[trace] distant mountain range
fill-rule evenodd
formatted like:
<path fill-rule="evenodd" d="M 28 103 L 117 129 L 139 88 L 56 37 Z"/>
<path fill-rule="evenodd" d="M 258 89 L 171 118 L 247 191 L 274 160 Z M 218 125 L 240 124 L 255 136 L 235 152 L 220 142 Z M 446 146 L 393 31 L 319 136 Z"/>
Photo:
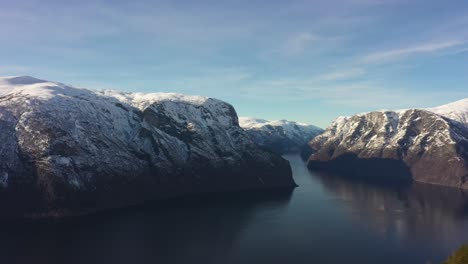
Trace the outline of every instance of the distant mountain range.
<path fill-rule="evenodd" d="M 239 125 L 235 109 L 230 105 L 219 100 L 204 97 L 167 93 L 128 93 L 113 91 L 96 91 L 68 86 L 60 83 L 46 81 L 27 76 L 0 78 L 0 81 L 0 187 L 0 197 L 10 207 L 0 210 L 1 214 L 65 215 L 78 214 L 141 202 L 145 200 L 162 198 L 193 193 L 295 186 L 288 162 L 279 156 L 259 148 Z"/>
<path fill-rule="evenodd" d="M 338 117 L 324 132 L 309 142 L 302 154 L 308 161 L 308 167 L 312 169 L 323 169 L 341 172 L 379 180 L 394 180 L 398 178 L 461 188 L 468 188 L 468 98 L 450 104 L 428 109 L 411 109 L 395 111 L 378 111 L 360 114 L 348 117 Z"/>
<path fill-rule="evenodd" d="M 273 121 L 269 121 L 262 119 L 246 117 L 239 117 L 239 125 L 249 134 L 253 141 L 268 150 L 281 154 L 288 153 L 299 152 L 306 143 L 316 136 L 322 133 L 323 129 L 315 126 L 297 122 L 284 120 Z"/>

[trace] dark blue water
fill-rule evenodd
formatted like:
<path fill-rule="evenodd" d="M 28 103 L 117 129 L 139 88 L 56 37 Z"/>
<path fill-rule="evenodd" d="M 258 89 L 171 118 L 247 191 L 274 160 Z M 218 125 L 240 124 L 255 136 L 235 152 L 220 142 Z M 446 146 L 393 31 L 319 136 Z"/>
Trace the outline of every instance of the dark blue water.
<path fill-rule="evenodd" d="M 308 172 L 298 155 L 285 156 L 290 160 L 298 187 L 293 192 L 242 193 L 185 198 L 89 216 L 58 221 L 34 222 L 30 221 L 2 222 L 0 229 L 0 263 L 194 263 L 387 263 L 440 263 L 453 249 L 468 241 L 468 194 L 454 189 L 418 184 L 407 186 L 385 186 L 347 180 L 339 177 Z"/>

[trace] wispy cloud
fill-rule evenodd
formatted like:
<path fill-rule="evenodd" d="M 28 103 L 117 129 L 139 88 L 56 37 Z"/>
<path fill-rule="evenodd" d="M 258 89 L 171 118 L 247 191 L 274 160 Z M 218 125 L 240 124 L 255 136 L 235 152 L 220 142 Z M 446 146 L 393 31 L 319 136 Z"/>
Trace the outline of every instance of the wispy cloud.
<path fill-rule="evenodd" d="M 464 48 L 459 49 L 454 52 L 454 54 L 459 54 L 468 52 L 468 47 L 464 47 Z"/>
<path fill-rule="evenodd" d="M 389 50 L 380 51 L 373 53 L 367 55 L 362 58 L 362 62 L 367 63 L 378 63 L 390 61 L 407 57 L 418 54 L 431 53 L 450 48 L 464 44 L 464 41 L 458 40 L 446 40 L 448 41 L 443 41 L 422 43 L 418 45 L 398 48 Z"/>
<path fill-rule="evenodd" d="M 460 2 L 449 4 L 438 1 L 372 0 L 338 0 L 316 1 L 301 0 L 264 2 L 247 0 L 189 3 L 185 1 L 156 1 L 144 0 L 133 3 L 118 1 L 112 4 L 101 1 L 84 0 L 76 2 L 41 0 L 0 1 L 0 56 L 4 65 L 0 67 L 0 75 L 34 75 L 41 78 L 79 84 L 85 86 L 112 87 L 140 91 L 169 91 L 218 97 L 225 100 L 252 101 L 251 109 L 261 110 L 257 102 L 278 102 L 285 105 L 281 112 L 292 111 L 298 100 L 309 100 L 301 113 L 307 112 L 314 103 L 335 105 L 326 110 L 333 115 L 338 108 L 344 112 L 365 106 L 372 108 L 399 108 L 456 96 L 457 90 L 466 85 L 466 78 L 460 73 L 465 69 L 464 56 L 452 56 L 453 60 L 432 60 L 421 67 L 420 59 L 434 55 L 450 55 L 465 52 L 468 44 L 468 4 Z M 452 71 L 443 71 L 440 76 L 427 76 L 426 72 L 432 72 L 444 66 L 456 68 Z M 438 87 L 446 79 L 453 81 L 449 92 Z M 424 8 L 445 12 L 425 12 L 420 9 L 424 1 Z"/>
<path fill-rule="evenodd" d="M 320 38 L 318 35 L 307 32 L 303 32 L 298 34 L 294 35 L 287 40 L 284 47 L 285 54 L 290 55 L 298 55 L 302 53 L 314 42 L 318 41 Z"/>
<path fill-rule="evenodd" d="M 347 69 L 337 70 L 323 75 L 318 78 L 319 80 L 330 81 L 336 81 L 352 79 L 358 77 L 362 76 L 367 73 L 367 70 L 363 68 L 351 68 Z"/>
<path fill-rule="evenodd" d="M 3 7 L 0 2 L 0 31 L 4 32 L 0 38 L 18 43 L 29 41 L 44 43 L 60 44 L 74 42 L 101 41 L 105 38 L 118 38 L 124 35 L 160 44 L 182 45 L 195 42 L 219 42 L 241 37 L 246 37 L 255 30 L 257 21 L 249 17 L 245 17 L 240 21 L 234 20 L 242 14 L 231 12 L 222 13 L 217 10 L 198 9 L 182 6 L 166 4 L 162 2 L 153 5 L 150 1 L 142 1 L 134 5 L 119 3 L 112 5 L 96 2 L 70 3 L 44 4 L 39 1 L 26 4 L 20 2 L 16 5 Z"/>
<path fill-rule="evenodd" d="M 395 109 L 413 107 L 423 107 L 439 104 L 440 98 L 458 98 L 466 96 L 466 92 L 457 90 L 445 91 L 434 90 L 426 91 L 422 96 L 420 92 L 409 87 L 389 87 L 376 80 L 354 81 L 350 81 L 343 83 L 339 83 L 320 81 L 313 78 L 287 78 L 281 79 L 260 81 L 240 87 L 241 91 L 237 96 L 255 100 L 274 101 L 291 102 L 307 100 L 313 100 L 341 107 L 364 108 L 371 110 L 384 109 Z M 423 103 L 417 106 L 416 102 Z"/>

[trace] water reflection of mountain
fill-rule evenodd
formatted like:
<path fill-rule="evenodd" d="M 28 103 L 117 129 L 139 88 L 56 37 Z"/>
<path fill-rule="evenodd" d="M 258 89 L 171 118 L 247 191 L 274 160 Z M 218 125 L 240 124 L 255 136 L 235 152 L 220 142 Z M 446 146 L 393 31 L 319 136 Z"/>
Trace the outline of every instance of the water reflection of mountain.
<path fill-rule="evenodd" d="M 69 263 L 222 263 L 245 227 L 249 225 L 253 212 L 262 208 L 275 208 L 280 209 L 289 203 L 291 192 L 270 192 L 261 194 L 245 193 L 205 197 L 194 197 L 113 212 L 52 222 L 5 222 L 0 225 L 0 254 L 3 263 L 36 263 L 40 264 Z"/>
<path fill-rule="evenodd" d="M 463 232 L 467 234 L 466 239 L 468 239 L 468 193 L 457 189 L 417 183 L 402 186 L 374 184 L 347 179 L 335 175 L 325 174 L 319 174 L 318 176 L 326 190 L 333 194 L 341 202 L 350 206 L 353 216 L 369 225 L 375 230 L 383 234 L 395 234 L 402 238 L 436 238 L 441 242 L 458 244 L 456 239 L 462 237 Z"/>

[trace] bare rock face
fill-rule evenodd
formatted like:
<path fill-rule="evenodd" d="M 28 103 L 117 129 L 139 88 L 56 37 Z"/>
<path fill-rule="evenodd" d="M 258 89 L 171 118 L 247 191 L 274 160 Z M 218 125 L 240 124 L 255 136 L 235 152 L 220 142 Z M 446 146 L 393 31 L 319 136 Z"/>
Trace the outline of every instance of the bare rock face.
<path fill-rule="evenodd" d="M 295 186 L 288 162 L 277 155 L 261 150 L 239 126 L 236 112 L 232 106 L 216 99 L 176 94 L 158 93 L 150 94 L 103 91 L 99 92 L 36 79 L 31 77 L 14 77 L 0 79 L 0 180 L 0 197 L 3 201 L 3 214 L 22 215 L 55 215 L 78 214 L 136 203 L 148 200 L 202 192 L 215 192 L 245 189 L 287 187 Z"/>
<path fill-rule="evenodd" d="M 323 129 L 315 126 L 297 122 L 284 120 L 272 121 L 268 121 L 263 119 L 244 117 L 240 117 L 239 121 L 241 126 L 252 139 L 255 143 L 268 150 L 279 154 L 292 153 L 299 153 L 304 146 L 313 138 L 323 132 Z"/>
<path fill-rule="evenodd" d="M 348 117 L 338 117 L 326 131 L 309 142 L 308 147 L 302 154 L 308 159 L 308 167 L 312 169 L 324 169 L 337 171 L 380 180 L 413 180 L 427 183 L 451 186 L 461 188 L 468 188 L 468 124 L 443 116 L 442 111 L 437 114 L 427 110 L 410 109 L 412 110 L 372 112 Z M 457 109 L 457 116 L 464 118 L 463 111 L 468 112 L 468 109 Z M 452 106 L 449 113 L 454 113 Z"/>

